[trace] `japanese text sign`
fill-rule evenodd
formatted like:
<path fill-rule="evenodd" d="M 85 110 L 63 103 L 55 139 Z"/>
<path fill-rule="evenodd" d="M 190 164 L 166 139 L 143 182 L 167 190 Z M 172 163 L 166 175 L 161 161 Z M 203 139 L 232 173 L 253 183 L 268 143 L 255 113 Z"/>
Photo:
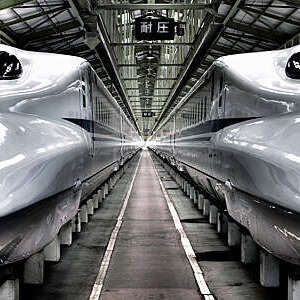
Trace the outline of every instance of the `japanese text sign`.
<path fill-rule="evenodd" d="M 137 18 L 135 22 L 135 36 L 137 40 L 173 40 L 174 38 L 174 30 L 175 24 L 174 19 L 170 18 L 166 19 L 159 19 L 141 18 Z"/>

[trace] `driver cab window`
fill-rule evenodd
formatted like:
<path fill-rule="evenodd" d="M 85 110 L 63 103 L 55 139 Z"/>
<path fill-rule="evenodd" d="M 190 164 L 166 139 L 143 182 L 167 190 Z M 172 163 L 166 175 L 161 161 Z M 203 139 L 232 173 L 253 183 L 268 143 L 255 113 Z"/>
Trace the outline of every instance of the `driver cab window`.
<path fill-rule="evenodd" d="M 0 51 L 0 80 L 12 80 L 20 78 L 22 73 L 22 67 L 20 62 L 15 55 L 9 54 L 8 52 L 4 51 Z"/>

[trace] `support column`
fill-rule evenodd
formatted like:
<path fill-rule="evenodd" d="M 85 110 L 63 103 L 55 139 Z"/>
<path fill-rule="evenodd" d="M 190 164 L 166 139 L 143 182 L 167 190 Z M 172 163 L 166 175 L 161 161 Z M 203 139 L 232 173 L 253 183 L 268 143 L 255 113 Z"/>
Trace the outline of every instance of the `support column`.
<path fill-rule="evenodd" d="M 80 213 L 80 217 L 81 223 L 88 223 L 88 219 L 87 206 L 86 204 L 85 204 L 81 206 L 79 211 Z"/>
<path fill-rule="evenodd" d="M 194 196 L 195 190 L 193 186 L 191 186 L 190 191 L 190 200 L 194 201 Z"/>
<path fill-rule="evenodd" d="M 296 274 L 290 273 L 288 277 L 288 300 L 299 300 L 300 298 L 300 278 L 299 269 L 298 272 Z"/>
<path fill-rule="evenodd" d="M 98 200 L 99 204 L 99 206 L 101 206 L 103 201 L 103 192 L 100 188 L 97 193 Z"/>
<path fill-rule="evenodd" d="M 204 204 L 204 196 L 203 195 L 199 193 L 198 198 L 198 210 L 203 210 Z"/>
<path fill-rule="evenodd" d="M 204 199 L 203 214 L 205 216 L 209 216 L 210 210 L 210 201 L 208 199 Z"/>
<path fill-rule="evenodd" d="M 211 205 L 210 208 L 209 219 L 209 223 L 213 225 L 216 225 L 217 223 L 217 217 L 218 209 L 215 205 Z"/>
<path fill-rule="evenodd" d="M 279 287 L 279 277 L 280 273 L 279 268 L 279 261 L 277 258 L 270 254 L 262 250 L 260 252 L 260 282 L 262 286 L 267 287 Z"/>
<path fill-rule="evenodd" d="M 196 206 L 198 202 L 198 194 L 199 194 L 197 190 L 195 189 L 194 188 L 194 192 L 193 201 L 194 205 Z"/>
<path fill-rule="evenodd" d="M 102 193 L 102 202 L 105 200 L 106 196 L 106 192 L 105 185 L 104 186 L 103 185 L 101 189 Z"/>
<path fill-rule="evenodd" d="M 109 186 L 107 182 L 106 182 L 104 186 L 105 192 L 105 197 L 108 195 L 109 191 Z"/>
<path fill-rule="evenodd" d="M 81 215 L 80 211 L 79 211 L 76 216 L 75 222 L 76 226 L 76 231 L 77 233 L 81 232 Z"/>
<path fill-rule="evenodd" d="M 6 280 L 0 287 L 0 299 L 3 300 L 18 300 L 19 298 L 19 279 L 13 279 L 9 280 Z"/>
<path fill-rule="evenodd" d="M 113 185 L 112 178 L 110 178 L 108 182 L 108 189 L 109 193 L 113 188 Z"/>
<path fill-rule="evenodd" d="M 24 264 L 24 283 L 27 284 L 35 284 L 40 285 L 38 284 L 43 284 L 44 280 L 44 257 L 43 253 L 36 253 L 27 259 Z M 1 296 L 0 299 L 2 299 Z"/>
<path fill-rule="evenodd" d="M 190 197 L 191 192 L 191 188 L 192 188 L 190 184 L 188 182 L 186 192 L 187 197 Z"/>
<path fill-rule="evenodd" d="M 56 262 L 58 262 L 60 259 L 60 244 L 58 236 L 56 236 L 54 240 L 44 248 L 44 255 L 45 261 Z"/>
<path fill-rule="evenodd" d="M 59 236 L 60 243 L 61 245 L 65 245 L 70 246 L 72 243 L 72 222 L 68 222 L 68 223 L 64 225 L 61 229 Z"/>
<path fill-rule="evenodd" d="M 245 264 L 255 264 L 258 259 L 258 251 L 256 243 L 255 243 L 250 235 L 242 234 L 241 239 L 241 262 Z"/>
<path fill-rule="evenodd" d="M 184 178 L 181 178 L 181 190 L 184 192 L 185 181 Z"/>
<path fill-rule="evenodd" d="M 73 217 L 71 221 L 72 227 L 72 231 L 73 233 L 76 232 L 76 217 L 77 216 Z"/>
<path fill-rule="evenodd" d="M 228 245 L 232 247 L 235 247 L 240 245 L 241 243 L 241 235 L 240 230 L 238 226 L 238 225 L 233 222 L 228 222 Z"/>
<path fill-rule="evenodd" d="M 88 215 L 93 215 L 94 213 L 93 199 L 89 199 L 88 201 L 87 199 L 87 211 Z"/>
<path fill-rule="evenodd" d="M 218 212 L 217 217 L 218 218 L 217 221 L 217 232 L 220 233 L 226 234 L 228 231 L 228 220 L 226 215 L 220 212 Z"/>
<path fill-rule="evenodd" d="M 93 197 L 93 205 L 94 209 L 98 209 L 99 207 L 99 201 L 98 200 L 99 196 L 96 194 L 94 194 Z"/>

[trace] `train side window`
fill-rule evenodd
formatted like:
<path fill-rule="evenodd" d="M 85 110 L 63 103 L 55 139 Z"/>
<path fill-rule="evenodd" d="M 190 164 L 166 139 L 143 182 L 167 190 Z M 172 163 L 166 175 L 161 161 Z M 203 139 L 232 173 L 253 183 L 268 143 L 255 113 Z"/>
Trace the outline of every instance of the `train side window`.
<path fill-rule="evenodd" d="M 0 51 L 0 80 L 12 80 L 20 78 L 23 71 L 22 66 L 20 62 L 15 55 L 9 54 L 8 52 L 4 51 Z"/>

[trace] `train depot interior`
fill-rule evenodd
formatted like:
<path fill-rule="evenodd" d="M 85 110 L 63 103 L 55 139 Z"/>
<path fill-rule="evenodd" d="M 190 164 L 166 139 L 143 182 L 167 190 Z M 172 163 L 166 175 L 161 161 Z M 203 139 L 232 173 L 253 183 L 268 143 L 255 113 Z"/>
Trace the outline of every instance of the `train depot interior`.
<path fill-rule="evenodd" d="M 0 300 L 124 300 L 145 299 L 260 300 L 300 300 L 300 0 L 0 0 Z"/>

